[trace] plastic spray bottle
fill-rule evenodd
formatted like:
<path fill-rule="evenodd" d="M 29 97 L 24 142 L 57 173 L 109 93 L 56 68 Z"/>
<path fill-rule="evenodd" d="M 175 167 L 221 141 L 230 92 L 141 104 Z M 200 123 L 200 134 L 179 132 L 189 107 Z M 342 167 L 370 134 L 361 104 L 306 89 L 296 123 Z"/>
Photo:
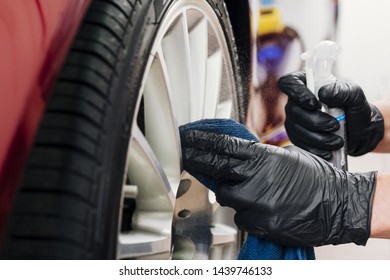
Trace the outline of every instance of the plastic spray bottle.
<path fill-rule="evenodd" d="M 336 77 L 332 73 L 334 63 L 341 50 L 340 46 L 336 43 L 332 41 L 322 41 L 316 45 L 313 50 L 303 53 L 301 57 L 305 62 L 307 86 L 316 96 L 318 99 L 318 92 L 321 87 L 327 84 L 333 83 L 336 81 Z M 337 167 L 344 170 L 348 169 L 347 163 L 346 136 L 346 123 L 344 110 L 339 108 L 329 108 L 325 105 L 322 106 L 322 111 L 327 113 L 336 118 L 340 124 L 340 129 L 335 133 L 344 139 L 345 143 L 341 149 L 332 153 L 332 159 L 329 161 Z"/>

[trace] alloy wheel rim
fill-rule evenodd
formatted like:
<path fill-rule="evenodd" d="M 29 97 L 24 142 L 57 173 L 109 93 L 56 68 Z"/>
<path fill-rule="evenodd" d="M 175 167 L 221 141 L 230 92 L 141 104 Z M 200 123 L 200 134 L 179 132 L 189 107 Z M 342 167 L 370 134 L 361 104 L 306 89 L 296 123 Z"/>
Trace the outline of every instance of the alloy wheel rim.
<path fill-rule="evenodd" d="M 211 193 L 182 169 L 180 140 L 177 126 L 193 121 L 205 118 L 238 118 L 237 109 L 233 100 L 237 96 L 229 52 L 219 20 L 211 6 L 204 0 L 183 0 L 175 3 L 170 7 L 161 23 L 153 44 L 143 79 L 132 125 L 132 131 L 127 156 L 122 194 L 118 234 L 117 259 L 206 259 L 210 258 L 221 259 L 232 257 L 237 246 L 237 231 L 233 225 L 230 210 L 220 208 Z"/>

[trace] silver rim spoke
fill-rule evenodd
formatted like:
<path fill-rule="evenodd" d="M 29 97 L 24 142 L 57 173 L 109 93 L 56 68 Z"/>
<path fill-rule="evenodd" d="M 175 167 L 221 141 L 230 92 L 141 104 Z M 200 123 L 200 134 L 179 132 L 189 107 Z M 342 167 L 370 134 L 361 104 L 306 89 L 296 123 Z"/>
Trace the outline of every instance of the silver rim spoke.
<path fill-rule="evenodd" d="M 190 79 L 191 77 L 189 41 L 188 34 L 188 30 L 185 14 L 180 14 L 168 31 L 161 43 L 162 50 L 166 63 L 168 72 L 170 77 L 174 77 L 171 81 L 172 90 L 171 95 L 171 100 L 178 124 L 179 125 L 187 123 L 191 120 L 190 103 L 190 99 L 188 95 L 191 91 Z"/>
<path fill-rule="evenodd" d="M 220 88 L 221 84 L 222 66 L 222 51 L 218 50 L 212 54 L 207 60 L 207 68 L 206 91 L 206 96 L 204 106 L 204 118 L 215 118 L 219 99 Z"/>
<path fill-rule="evenodd" d="M 162 167 L 173 186 L 177 185 L 180 179 L 181 167 L 180 163 L 181 159 L 180 145 L 179 136 L 177 132 L 177 124 L 175 123 L 169 92 L 171 87 L 169 80 L 169 76 L 166 70 L 166 65 L 161 53 L 157 53 L 150 69 L 143 94 L 144 98 L 145 137 L 152 148 L 162 166 Z"/>
<path fill-rule="evenodd" d="M 171 211 L 174 203 L 174 194 L 169 181 L 163 169 L 154 152 L 138 127 L 135 127 L 130 144 L 129 154 L 128 175 L 130 182 L 138 187 L 138 194 L 137 199 L 140 203 L 139 209 L 144 210 L 143 205 L 147 206 L 147 210 L 167 211 Z"/>
<path fill-rule="evenodd" d="M 207 20 L 198 12 L 194 10 L 190 10 L 187 14 L 187 18 L 194 18 L 194 22 L 189 24 L 189 35 L 191 55 L 192 77 L 193 81 L 192 84 L 191 109 L 191 116 L 193 121 L 201 119 L 204 114 L 203 109 L 204 109 L 207 68 L 208 44 L 208 27 Z"/>
<path fill-rule="evenodd" d="M 174 200 L 174 195 L 169 182 L 158 160 L 148 142 L 136 125 L 133 129 L 128 156 L 128 177 L 133 185 L 124 185 L 122 198 L 132 198 L 137 200 L 137 210 L 133 217 L 133 229 L 129 232 L 120 234 L 118 240 L 118 258 L 134 258 L 140 256 L 155 255 L 164 252 L 169 252 L 170 250 L 172 215 Z"/>
<path fill-rule="evenodd" d="M 127 258 L 135 258 L 142 257 L 144 258 L 148 256 L 154 257 L 160 255 L 168 257 L 170 256 L 170 245 L 171 241 L 169 237 L 162 235 L 150 233 L 142 231 L 133 230 L 130 234 L 120 234 L 118 239 L 119 247 L 118 258 L 122 259 Z"/>

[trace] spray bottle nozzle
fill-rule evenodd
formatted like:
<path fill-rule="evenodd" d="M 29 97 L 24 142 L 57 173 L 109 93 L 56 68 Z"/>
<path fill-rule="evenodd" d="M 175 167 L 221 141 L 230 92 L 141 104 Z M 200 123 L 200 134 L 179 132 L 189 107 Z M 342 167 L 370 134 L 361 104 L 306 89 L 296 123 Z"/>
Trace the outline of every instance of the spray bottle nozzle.
<path fill-rule="evenodd" d="M 332 41 L 322 41 L 316 45 L 313 49 L 307 52 L 303 53 L 301 57 L 306 63 L 307 85 L 310 90 L 314 93 L 317 94 L 316 90 L 318 90 L 320 86 L 331 82 L 335 80 L 335 78 L 332 73 L 333 64 L 337 57 L 341 52 L 341 47 L 336 43 Z"/>

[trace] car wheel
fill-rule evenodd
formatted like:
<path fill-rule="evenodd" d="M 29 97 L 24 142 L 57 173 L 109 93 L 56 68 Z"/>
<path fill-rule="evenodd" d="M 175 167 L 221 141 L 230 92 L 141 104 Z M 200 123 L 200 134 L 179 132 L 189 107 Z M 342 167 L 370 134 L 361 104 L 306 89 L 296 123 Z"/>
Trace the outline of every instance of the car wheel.
<path fill-rule="evenodd" d="M 206 188 L 182 170 L 180 143 L 178 126 L 202 118 L 233 118 L 243 122 L 242 89 L 232 31 L 223 1 L 193 0 L 142 1 L 97 0 L 92 2 L 73 44 L 50 99 L 27 164 L 5 235 L 1 257 L 8 259 L 225 259 L 234 258 L 240 241 L 229 210 L 220 208 Z"/>

